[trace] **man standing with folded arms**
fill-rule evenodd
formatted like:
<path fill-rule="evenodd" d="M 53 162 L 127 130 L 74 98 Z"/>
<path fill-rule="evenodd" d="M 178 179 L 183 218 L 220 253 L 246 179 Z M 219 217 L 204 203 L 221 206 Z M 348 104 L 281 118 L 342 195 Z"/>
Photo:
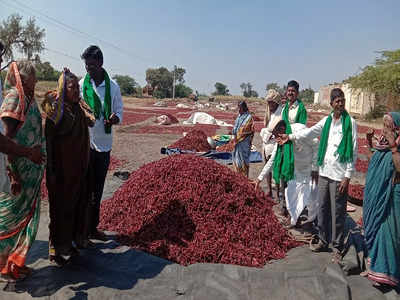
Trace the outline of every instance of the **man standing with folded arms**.
<path fill-rule="evenodd" d="M 105 180 L 110 162 L 110 155 L 113 140 L 112 131 L 113 125 L 122 123 L 123 105 L 120 89 L 117 83 L 111 79 L 106 71 L 103 67 L 103 54 L 99 47 L 92 45 L 85 50 L 81 57 L 84 60 L 87 73 L 85 77 L 80 80 L 81 95 L 84 100 L 92 110 L 96 119 L 95 125 L 89 129 L 90 135 L 90 157 L 89 168 L 92 173 L 90 185 L 93 209 L 91 217 L 90 238 L 104 241 L 107 239 L 105 234 L 97 229 L 99 223 L 100 205 L 104 187 Z"/>

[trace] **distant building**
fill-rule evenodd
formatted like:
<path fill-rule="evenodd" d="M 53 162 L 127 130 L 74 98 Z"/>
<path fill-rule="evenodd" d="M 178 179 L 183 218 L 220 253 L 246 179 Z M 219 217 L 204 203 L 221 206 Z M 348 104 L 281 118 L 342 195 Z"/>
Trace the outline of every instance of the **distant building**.
<path fill-rule="evenodd" d="M 326 86 L 322 86 L 319 91 L 314 94 L 314 104 L 318 104 L 322 106 L 330 107 L 330 93 L 332 89 L 337 88 L 341 88 L 345 94 L 346 104 L 345 103 L 346 109 L 349 113 L 358 114 L 364 116 L 368 113 L 374 108 L 375 104 L 375 95 L 372 93 L 366 92 L 359 89 L 352 89 L 349 84 L 331 84 Z"/>

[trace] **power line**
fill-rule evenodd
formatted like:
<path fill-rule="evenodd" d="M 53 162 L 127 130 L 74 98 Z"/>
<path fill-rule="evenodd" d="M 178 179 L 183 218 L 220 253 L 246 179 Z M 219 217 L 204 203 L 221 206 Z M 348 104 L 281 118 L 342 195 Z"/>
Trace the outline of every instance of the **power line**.
<path fill-rule="evenodd" d="M 27 5 L 16 0 L 12 1 L 15 3 L 9 3 L 4 0 L 0 0 L 4 4 L 12 6 L 17 9 L 20 9 L 28 14 L 43 20 L 52 25 L 54 25 L 64 30 L 79 36 L 87 40 L 95 40 L 100 42 L 107 46 L 108 46 L 134 59 L 148 62 L 152 62 L 149 60 L 134 54 L 119 47 L 112 43 L 104 40 L 93 35 L 87 33 L 81 30 L 77 29 L 50 16 L 28 6 Z M 35 15 L 33 12 L 41 16 Z M 17 6 L 14 6 L 16 2 Z"/>

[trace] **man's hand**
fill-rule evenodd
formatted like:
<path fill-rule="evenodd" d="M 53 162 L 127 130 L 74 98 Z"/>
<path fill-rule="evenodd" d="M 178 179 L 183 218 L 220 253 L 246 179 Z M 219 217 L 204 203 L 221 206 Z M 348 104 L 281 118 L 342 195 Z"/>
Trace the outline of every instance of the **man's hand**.
<path fill-rule="evenodd" d="M 45 161 L 45 157 L 43 153 L 41 151 L 41 146 L 39 145 L 32 147 L 28 152 L 26 157 L 33 162 L 40 165 L 41 164 Z"/>
<path fill-rule="evenodd" d="M 315 182 L 315 184 L 318 184 L 318 182 L 319 175 L 318 171 L 313 171 L 312 170 L 311 175 L 312 182 Z"/>
<path fill-rule="evenodd" d="M 349 185 L 350 178 L 345 177 L 341 182 L 339 186 L 339 193 L 341 194 L 345 193 L 348 189 L 348 185 Z"/>
<path fill-rule="evenodd" d="M 107 125 L 114 125 L 119 123 L 119 119 L 116 115 L 115 113 L 112 113 L 108 120 L 104 120 L 104 124 Z"/>
<path fill-rule="evenodd" d="M 285 134 L 279 134 L 277 138 L 276 139 L 277 143 L 280 145 L 282 145 L 288 142 L 289 140 L 289 135 Z"/>
<path fill-rule="evenodd" d="M 255 191 L 257 191 L 260 183 L 261 182 L 257 179 L 254 180 L 250 182 L 255 185 Z"/>

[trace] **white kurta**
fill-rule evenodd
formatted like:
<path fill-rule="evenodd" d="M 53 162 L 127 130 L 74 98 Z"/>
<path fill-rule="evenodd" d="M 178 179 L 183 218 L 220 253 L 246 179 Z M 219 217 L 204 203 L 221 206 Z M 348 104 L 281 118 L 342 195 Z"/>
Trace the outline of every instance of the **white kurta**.
<path fill-rule="evenodd" d="M 350 178 L 355 169 L 355 164 L 357 157 L 357 126 L 355 120 L 351 117 L 352 129 L 353 151 L 353 162 L 341 163 L 339 160 L 339 156 L 337 152 L 338 147 L 343 137 L 341 117 L 340 119 L 335 121 L 334 118 L 332 121 L 327 144 L 327 148 L 323 164 L 319 169 L 319 175 L 326 177 L 332 180 L 339 181 L 343 180 L 343 177 Z M 294 132 L 289 137 L 290 140 L 298 142 L 299 141 L 316 138 L 320 136 L 326 121 L 328 117 L 325 117 L 313 126 L 299 131 Z"/>
<path fill-rule="evenodd" d="M 275 112 L 271 114 L 270 119 L 266 128 L 262 128 L 260 132 L 260 135 L 262 139 L 263 143 L 263 148 L 264 154 L 266 158 L 272 154 L 276 141 L 273 139 L 271 139 L 273 129 L 274 129 L 277 124 L 282 118 L 281 113 L 282 115 L 282 107 L 283 106 L 279 105 Z"/>
<path fill-rule="evenodd" d="M 309 220 L 312 220 L 311 217 L 315 219 L 317 211 L 317 185 L 311 181 L 311 172 L 317 170 L 317 159 L 319 142 L 318 139 L 304 139 L 293 143 L 294 147 L 294 179 L 287 182 L 287 187 L 285 191 L 285 194 L 287 209 L 291 217 L 291 224 L 296 225 L 299 216 L 307 205 L 309 209 Z M 273 164 L 275 159 L 277 148 L 276 144 L 270 159 L 264 167 L 258 178 L 261 182 L 266 174 L 272 170 Z M 306 126 L 299 123 L 291 124 L 292 132 L 297 132 L 306 128 Z"/>

